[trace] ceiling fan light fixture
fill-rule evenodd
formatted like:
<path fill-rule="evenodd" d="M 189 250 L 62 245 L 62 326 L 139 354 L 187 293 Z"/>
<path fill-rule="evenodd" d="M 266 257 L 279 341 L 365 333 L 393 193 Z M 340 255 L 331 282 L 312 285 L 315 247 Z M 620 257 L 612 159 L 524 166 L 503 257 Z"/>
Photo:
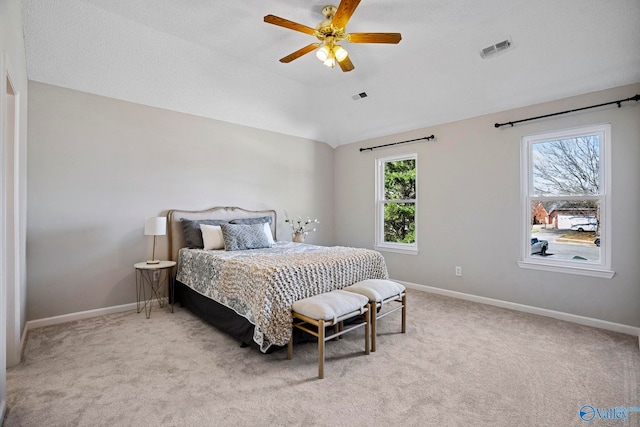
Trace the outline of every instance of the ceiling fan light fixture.
<path fill-rule="evenodd" d="M 335 57 L 332 55 L 330 55 L 323 63 L 324 65 L 328 67 L 333 68 L 335 67 Z"/>
<path fill-rule="evenodd" d="M 333 51 L 335 57 L 338 62 L 341 62 L 347 57 L 348 53 L 343 47 L 339 45 L 335 45 Z"/>
<path fill-rule="evenodd" d="M 328 59 L 330 55 L 330 51 L 328 45 L 324 45 L 318 49 L 316 53 L 316 57 L 321 61 L 324 62 Z"/>
<path fill-rule="evenodd" d="M 402 38 L 400 33 L 347 33 L 346 26 L 361 0 L 340 0 L 338 6 L 331 5 L 325 6 L 322 10 L 325 19 L 314 28 L 273 15 L 264 15 L 264 22 L 306 34 L 317 38 L 318 42 L 310 44 L 280 59 L 281 63 L 288 63 L 315 50 L 317 58 L 326 66 L 334 68 L 337 62 L 343 72 L 350 72 L 355 68 L 346 50 L 336 43 L 344 41 L 350 43 L 398 44 Z"/>

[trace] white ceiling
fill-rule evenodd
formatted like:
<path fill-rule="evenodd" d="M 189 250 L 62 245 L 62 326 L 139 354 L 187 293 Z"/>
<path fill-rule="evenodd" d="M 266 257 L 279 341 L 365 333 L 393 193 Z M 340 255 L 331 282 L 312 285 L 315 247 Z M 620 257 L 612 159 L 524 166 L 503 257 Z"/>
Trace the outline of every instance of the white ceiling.
<path fill-rule="evenodd" d="M 402 32 L 402 41 L 397 45 L 344 43 L 356 68 L 350 74 L 323 66 L 311 53 L 288 64 L 279 63 L 278 59 L 316 40 L 312 36 L 264 23 L 262 18 L 269 13 L 312 27 L 323 19 L 321 10 L 328 0 L 251 0 L 237 1 L 201 0 L 23 0 L 28 79 L 105 96 L 326 142 L 335 146 L 640 81 L 640 0 L 395 0 L 362 0 L 348 24 L 348 32 Z M 512 40 L 513 48 L 486 60 L 479 57 L 480 49 L 508 38 Z M 369 97 L 355 102 L 351 96 L 366 90 Z"/>

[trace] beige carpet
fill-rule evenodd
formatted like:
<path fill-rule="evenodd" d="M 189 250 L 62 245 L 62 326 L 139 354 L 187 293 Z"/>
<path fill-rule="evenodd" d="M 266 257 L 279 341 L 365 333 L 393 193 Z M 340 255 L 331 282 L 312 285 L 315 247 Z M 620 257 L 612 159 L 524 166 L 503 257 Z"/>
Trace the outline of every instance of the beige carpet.
<path fill-rule="evenodd" d="M 293 361 L 285 361 L 285 350 L 268 355 L 243 347 L 179 307 L 174 314 L 155 308 L 149 321 L 142 313 L 128 312 L 33 330 L 29 335 L 23 364 L 7 371 L 8 405 L 4 426 L 160 426 L 255 426 L 259 425 L 352 426 L 376 425 L 383 426 L 587 426 L 578 413 L 583 404 L 599 409 L 640 406 L 640 361 L 637 338 L 532 315 L 410 290 L 407 334 L 399 334 L 399 316 L 394 314 L 381 321 L 377 352 L 364 356 L 362 328 L 337 341 L 328 343 L 325 379 L 317 381 L 316 346 L 312 343 L 296 346 Z M 594 420 L 587 425 L 640 426 L 640 413 L 630 413 L 624 423 L 620 420 Z"/>

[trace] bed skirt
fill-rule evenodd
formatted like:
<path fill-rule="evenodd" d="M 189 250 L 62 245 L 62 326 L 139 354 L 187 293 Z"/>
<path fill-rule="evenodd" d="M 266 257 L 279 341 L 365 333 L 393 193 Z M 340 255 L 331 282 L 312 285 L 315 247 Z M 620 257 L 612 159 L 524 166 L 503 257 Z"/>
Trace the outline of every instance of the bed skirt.
<path fill-rule="evenodd" d="M 253 341 L 254 327 L 246 318 L 240 316 L 233 310 L 213 300 L 202 295 L 177 280 L 175 282 L 175 302 L 179 302 L 180 304 L 211 325 L 240 341 L 241 345 L 259 348 L 259 346 Z"/>
<path fill-rule="evenodd" d="M 242 346 L 246 346 L 254 348 L 260 351 L 260 347 L 253 339 L 255 326 L 245 318 L 239 315 L 233 310 L 199 293 L 177 280 L 176 279 L 174 288 L 175 296 L 174 303 L 179 303 L 200 318 L 233 338 L 238 340 Z M 315 342 L 314 337 L 296 329 L 293 331 L 294 343 Z M 271 353 L 278 350 L 286 348 L 286 346 L 280 346 L 272 345 L 265 353 Z"/>

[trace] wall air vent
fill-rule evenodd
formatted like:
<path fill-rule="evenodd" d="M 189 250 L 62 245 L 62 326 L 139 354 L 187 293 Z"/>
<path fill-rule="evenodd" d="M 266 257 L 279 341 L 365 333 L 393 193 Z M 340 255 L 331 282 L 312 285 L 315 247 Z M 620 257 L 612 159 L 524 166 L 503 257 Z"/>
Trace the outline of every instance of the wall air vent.
<path fill-rule="evenodd" d="M 511 47 L 512 43 L 510 39 L 507 39 L 490 46 L 484 48 L 480 51 L 480 55 L 483 59 L 494 55 Z"/>
<path fill-rule="evenodd" d="M 366 98 L 368 96 L 366 92 L 362 92 L 352 96 L 353 101 L 354 100 L 358 100 L 364 98 Z"/>

